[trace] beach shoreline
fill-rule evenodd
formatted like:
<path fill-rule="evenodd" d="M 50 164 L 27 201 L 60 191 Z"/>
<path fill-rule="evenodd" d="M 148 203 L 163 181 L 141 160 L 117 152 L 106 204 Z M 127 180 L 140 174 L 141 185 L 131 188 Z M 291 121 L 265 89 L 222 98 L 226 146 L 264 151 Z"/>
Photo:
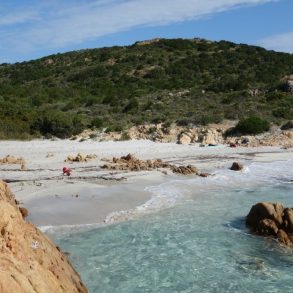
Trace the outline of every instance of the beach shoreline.
<path fill-rule="evenodd" d="M 241 147 L 234 149 L 226 146 L 208 147 L 203 148 L 196 145 L 179 145 L 172 143 L 156 143 L 149 141 L 101 142 L 88 141 L 80 142 L 65 140 L 53 141 L 45 140 L 35 140 L 30 142 L 14 141 L 1 141 L 0 146 L 0 158 L 9 155 L 24 158 L 27 164 L 27 170 L 20 170 L 19 165 L 0 165 L 0 172 L 2 180 L 7 180 L 21 205 L 29 209 L 29 215 L 28 220 L 40 227 L 86 225 L 96 225 L 105 223 L 109 224 L 133 218 L 134 214 L 138 207 L 146 208 L 145 204 L 152 200 L 156 196 L 147 187 L 155 186 L 172 179 L 183 177 L 174 174 L 169 170 L 163 174 L 161 170 L 134 172 L 105 170 L 100 168 L 105 158 L 119 157 L 130 153 L 141 159 L 159 159 L 177 165 L 186 165 L 190 164 L 196 166 L 200 171 L 212 173 L 216 170 L 223 168 L 229 168 L 234 160 L 246 164 L 253 162 L 266 162 L 287 160 L 292 158 L 292 149 L 282 149 L 278 147 L 261 147 L 253 148 Z M 97 157 L 86 162 L 69 163 L 63 161 L 70 155 L 79 154 L 93 154 Z M 62 175 L 62 166 L 69 166 L 73 171 L 70 177 Z M 159 210 L 157 206 L 154 210 Z"/>

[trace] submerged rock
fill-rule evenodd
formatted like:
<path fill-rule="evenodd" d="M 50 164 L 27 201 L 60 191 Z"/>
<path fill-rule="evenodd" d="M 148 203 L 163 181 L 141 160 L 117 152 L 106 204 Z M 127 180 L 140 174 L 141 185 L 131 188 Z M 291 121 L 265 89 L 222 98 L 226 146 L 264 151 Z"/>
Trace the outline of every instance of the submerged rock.
<path fill-rule="evenodd" d="M 260 202 L 253 206 L 250 211 L 246 218 L 246 225 L 255 233 L 259 235 L 266 236 L 272 236 L 277 239 L 282 243 L 288 246 L 293 247 L 293 234 L 292 236 L 293 228 L 293 209 L 289 208 L 284 208 L 282 204 L 280 203 Z"/>
<path fill-rule="evenodd" d="M 6 293 L 17 292 L 30 292 L 34 293 L 49 292 L 60 293 L 71 292 L 82 293 L 87 291 L 80 278 L 69 262 L 64 254 L 58 250 L 52 242 L 39 230 L 33 225 L 24 221 L 23 216 L 15 201 L 14 196 L 6 183 L 0 181 L 0 249 L 1 253 L 0 260 L 0 292 Z"/>

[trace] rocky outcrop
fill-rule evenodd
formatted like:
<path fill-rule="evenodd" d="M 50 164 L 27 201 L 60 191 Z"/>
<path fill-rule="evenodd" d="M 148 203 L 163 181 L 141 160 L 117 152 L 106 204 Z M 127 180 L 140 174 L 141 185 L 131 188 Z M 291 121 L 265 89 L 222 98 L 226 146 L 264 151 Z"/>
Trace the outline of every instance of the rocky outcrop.
<path fill-rule="evenodd" d="M 193 167 L 195 166 L 187 165 L 189 166 L 182 166 L 176 167 L 174 166 L 170 169 L 172 169 L 173 173 L 176 173 L 184 175 L 190 175 L 194 174 L 198 175 L 200 174 L 197 168 Z"/>
<path fill-rule="evenodd" d="M 246 223 L 249 228 L 255 233 L 259 235 L 266 236 L 271 236 L 279 240 L 279 242 L 293 248 L 293 208 L 284 208 L 282 204 L 280 203 L 260 202 L 262 203 L 258 203 L 252 207 L 246 219 Z"/>
<path fill-rule="evenodd" d="M 265 133 L 254 136 L 227 136 L 227 130 L 233 128 L 237 123 L 237 121 L 225 121 L 220 124 L 209 124 L 208 126 L 200 127 L 188 125 L 189 126 L 179 126 L 174 123 L 170 125 L 161 124 L 147 124 L 131 127 L 130 129 L 119 132 L 111 132 L 86 129 L 74 139 L 82 140 L 91 139 L 101 141 L 139 140 L 150 140 L 155 142 L 170 143 L 177 143 L 183 145 L 194 144 L 196 143 L 205 146 L 212 146 L 221 144 L 234 145 L 246 147 L 275 146 L 281 146 L 285 148 L 293 148 L 293 131 L 290 129 L 282 129 L 278 126 L 271 127 L 270 131 Z"/>
<path fill-rule="evenodd" d="M 130 154 L 126 156 L 122 156 L 121 158 L 112 158 L 111 160 L 107 159 L 102 160 L 108 162 L 104 165 L 100 167 L 103 169 L 112 170 L 135 171 L 148 171 L 160 169 L 170 169 L 174 173 L 185 175 L 192 175 L 194 174 L 203 177 L 209 176 L 209 173 L 200 173 L 196 167 L 190 165 L 186 166 L 176 166 L 169 163 L 165 162 L 160 159 L 152 160 L 141 160 Z"/>
<path fill-rule="evenodd" d="M 6 164 L 11 165 L 18 164 L 20 165 L 20 169 L 23 171 L 27 170 L 26 163 L 26 162 L 22 157 L 18 158 L 15 157 L 10 155 L 5 156 L 4 158 L 0 159 L 0 164 Z"/>
<path fill-rule="evenodd" d="M 82 293 L 87 291 L 80 278 L 71 265 L 64 254 L 40 231 L 33 225 L 24 221 L 23 216 L 16 203 L 14 196 L 11 192 L 6 183 L 0 181 L 0 283 L 0 292 L 5 293 L 17 292 L 26 293 L 41 293 L 52 292 L 57 293 L 74 292 L 78 292 Z"/>
<path fill-rule="evenodd" d="M 66 162 L 87 162 L 91 160 L 95 159 L 98 157 L 94 154 L 87 155 L 83 155 L 79 153 L 76 155 L 69 155 L 65 161 Z"/>
<path fill-rule="evenodd" d="M 293 75 L 288 76 L 284 77 L 282 81 L 283 81 L 284 85 L 283 83 L 283 88 L 285 91 L 290 93 L 293 94 Z"/>
<path fill-rule="evenodd" d="M 123 156 L 120 158 L 113 157 L 113 159 L 112 160 L 104 159 L 103 160 L 109 162 L 101 167 L 103 169 L 114 170 L 143 171 L 148 171 L 161 168 L 170 168 L 170 164 L 166 163 L 159 159 L 155 160 L 140 160 L 138 159 L 134 156 L 130 154 L 126 155 L 128 156 Z"/>
<path fill-rule="evenodd" d="M 207 145 L 215 145 L 219 144 L 224 143 L 223 135 L 223 131 L 220 129 L 211 128 L 209 129 L 202 129 L 200 135 L 199 134 L 200 140 L 199 140 L 202 144 Z"/>
<path fill-rule="evenodd" d="M 231 165 L 230 170 L 236 171 L 240 171 L 244 168 L 242 164 L 237 162 L 233 162 L 232 167 Z"/>
<path fill-rule="evenodd" d="M 185 133 L 181 133 L 178 138 L 178 144 L 188 145 L 189 144 L 192 142 L 192 137 L 189 135 Z"/>

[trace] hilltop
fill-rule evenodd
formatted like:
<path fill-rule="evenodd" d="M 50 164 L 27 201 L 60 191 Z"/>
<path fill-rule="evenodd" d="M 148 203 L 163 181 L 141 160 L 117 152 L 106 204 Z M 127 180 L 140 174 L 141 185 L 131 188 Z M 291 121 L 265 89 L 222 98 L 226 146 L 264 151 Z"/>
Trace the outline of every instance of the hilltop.
<path fill-rule="evenodd" d="M 232 43 L 227 41 L 213 42 L 201 39 L 156 39 L 150 41 L 138 42 L 131 46 L 104 48 L 78 51 L 53 55 L 36 60 L 21 63 L 0 65 L 0 138 L 28 138 L 43 135 L 54 135 L 64 138 L 81 132 L 87 128 L 99 128 L 108 131 L 120 131 L 129 127 L 146 123 L 163 123 L 168 126 L 175 121 L 180 127 L 189 124 L 198 125 L 205 125 L 209 123 L 220 123 L 223 119 L 236 120 L 250 116 L 258 115 L 272 122 L 279 123 L 293 119 L 293 96 L 286 82 L 293 72 L 293 55 L 266 50 L 260 47 Z"/>

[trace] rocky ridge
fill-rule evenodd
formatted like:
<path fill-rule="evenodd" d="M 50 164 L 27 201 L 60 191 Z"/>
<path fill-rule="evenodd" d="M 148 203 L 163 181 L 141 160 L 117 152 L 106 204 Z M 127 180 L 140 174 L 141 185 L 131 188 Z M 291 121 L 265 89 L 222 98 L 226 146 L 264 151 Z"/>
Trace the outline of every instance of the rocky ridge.
<path fill-rule="evenodd" d="M 65 256 L 44 234 L 33 225 L 24 220 L 25 213 L 21 212 L 14 197 L 6 183 L 0 180 L 0 249 L 1 253 L 0 260 L 0 292 L 7 293 L 15 292 L 24 293 L 40 293 L 55 292 L 53 293 L 77 292 L 82 293 L 87 291 L 79 276 Z"/>
<path fill-rule="evenodd" d="M 280 128 L 273 126 L 269 132 L 260 135 L 232 136 L 226 136 L 226 131 L 236 125 L 236 122 L 227 121 L 222 124 L 213 124 L 203 127 L 198 127 L 178 126 L 174 124 L 168 127 L 163 124 L 150 124 L 131 127 L 130 129 L 123 132 L 110 132 L 110 133 L 92 130 L 86 130 L 74 138 L 79 140 L 90 139 L 101 141 L 140 140 L 150 140 L 155 142 L 170 143 L 176 143 L 184 145 L 193 144 L 199 144 L 203 146 L 226 144 L 228 145 L 233 144 L 250 147 L 269 146 L 280 146 L 286 148 L 293 148 L 293 129 L 281 130 Z"/>

